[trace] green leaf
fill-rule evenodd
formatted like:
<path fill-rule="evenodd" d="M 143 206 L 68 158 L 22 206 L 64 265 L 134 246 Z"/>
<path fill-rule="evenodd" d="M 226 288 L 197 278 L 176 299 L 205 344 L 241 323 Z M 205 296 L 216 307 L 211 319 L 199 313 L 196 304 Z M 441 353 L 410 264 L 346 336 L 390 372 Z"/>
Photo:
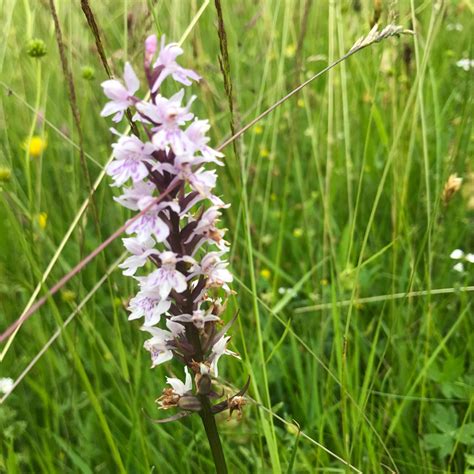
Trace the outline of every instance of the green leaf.
<path fill-rule="evenodd" d="M 428 377 L 435 382 L 441 383 L 443 380 L 443 372 L 439 369 L 439 365 L 435 360 L 432 365 L 428 370 Z"/>
<path fill-rule="evenodd" d="M 468 396 L 466 388 L 458 382 L 445 382 L 440 385 L 441 391 L 446 398 L 456 398 L 460 399 L 465 398 Z"/>
<path fill-rule="evenodd" d="M 469 446 L 474 444 L 474 423 L 467 423 L 459 428 L 456 432 L 455 438 L 456 436 L 456 438 L 459 442 Z"/>
<path fill-rule="evenodd" d="M 76 467 L 78 471 L 84 474 L 92 474 L 93 471 L 91 469 L 83 459 L 78 452 L 75 451 L 72 446 L 67 443 L 60 437 L 53 433 L 52 434 L 54 438 L 64 452 L 71 458 L 72 464 Z"/>
<path fill-rule="evenodd" d="M 452 437 L 446 434 L 435 433 L 431 433 L 425 435 L 423 439 L 424 443 L 425 449 L 430 450 L 438 450 L 439 455 L 442 459 L 449 454 L 452 450 L 454 446 L 454 441 Z"/>
<path fill-rule="evenodd" d="M 445 362 L 443 366 L 443 381 L 450 382 L 454 382 L 462 376 L 464 372 L 464 355 L 459 357 L 448 357 Z"/>
<path fill-rule="evenodd" d="M 453 431 L 457 428 L 458 421 L 458 417 L 455 408 L 451 406 L 446 407 L 440 404 L 436 404 L 433 409 L 433 411 L 430 416 L 430 420 L 433 425 L 439 430 L 445 433 Z"/>
<path fill-rule="evenodd" d="M 474 467 L 474 454 L 465 454 L 465 456 L 466 464 L 470 467 Z"/>

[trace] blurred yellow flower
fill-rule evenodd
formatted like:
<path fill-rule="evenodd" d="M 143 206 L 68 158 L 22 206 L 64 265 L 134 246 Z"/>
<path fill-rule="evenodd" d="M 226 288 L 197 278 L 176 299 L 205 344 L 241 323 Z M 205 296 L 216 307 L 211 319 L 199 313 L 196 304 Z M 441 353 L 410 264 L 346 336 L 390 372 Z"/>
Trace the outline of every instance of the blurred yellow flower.
<path fill-rule="evenodd" d="M 269 280 L 271 276 L 271 274 L 270 270 L 266 269 L 262 269 L 260 272 L 261 277 L 265 279 L 265 280 Z"/>
<path fill-rule="evenodd" d="M 3 167 L 0 167 L 0 182 L 4 181 L 5 182 L 10 180 L 12 172 L 10 168 L 5 167 L 1 166 Z"/>
<path fill-rule="evenodd" d="M 285 48 L 285 52 L 284 53 L 287 58 L 290 58 L 294 56 L 296 51 L 296 47 L 294 44 L 290 44 Z"/>
<path fill-rule="evenodd" d="M 295 228 L 293 231 L 293 235 L 295 238 L 299 238 L 302 237 L 303 233 L 303 230 L 300 228 Z"/>
<path fill-rule="evenodd" d="M 39 136 L 33 136 L 27 145 L 28 147 L 29 154 L 34 157 L 39 157 L 47 147 L 47 143 L 46 140 Z"/>
<path fill-rule="evenodd" d="M 61 299 L 65 302 L 74 302 L 74 301 L 76 298 L 76 294 L 74 291 L 70 290 L 65 290 L 61 291 Z"/>
<path fill-rule="evenodd" d="M 298 107 L 303 108 L 304 108 L 305 104 L 304 100 L 302 99 L 298 99 L 297 104 Z"/>
<path fill-rule="evenodd" d="M 260 156 L 266 158 L 264 157 L 268 157 L 270 154 L 269 150 L 265 147 L 261 147 L 260 150 Z"/>
<path fill-rule="evenodd" d="M 254 134 L 259 135 L 263 133 L 263 127 L 260 125 L 255 125 L 253 129 Z"/>
<path fill-rule="evenodd" d="M 38 216 L 38 222 L 39 226 L 41 229 L 45 229 L 46 228 L 48 216 L 46 212 L 41 212 Z"/>

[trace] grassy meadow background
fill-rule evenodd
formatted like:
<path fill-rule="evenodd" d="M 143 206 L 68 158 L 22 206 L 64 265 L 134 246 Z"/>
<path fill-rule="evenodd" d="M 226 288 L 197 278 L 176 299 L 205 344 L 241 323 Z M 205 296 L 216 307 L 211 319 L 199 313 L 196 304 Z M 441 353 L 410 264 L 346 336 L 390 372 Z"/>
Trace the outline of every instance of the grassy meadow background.
<path fill-rule="evenodd" d="M 474 471 L 474 349 L 472 292 L 474 265 L 466 262 L 464 272 L 455 272 L 449 255 L 455 248 L 474 252 L 474 190 L 472 72 L 455 65 L 462 58 L 474 58 L 472 38 L 474 5 L 472 0 L 432 1 L 378 1 L 244 0 L 222 2 L 234 100 L 232 118 L 219 64 L 220 47 L 214 1 L 209 2 L 184 39 L 181 65 L 195 69 L 204 79 L 187 92 L 199 96 L 192 108 L 198 116 L 211 119 L 212 144 L 216 146 L 238 129 L 293 88 L 350 49 L 355 40 L 369 31 L 375 16 L 383 26 L 391 21 L 416 31 L 416 35 L 386 40 L 351 57 L 299 93 L 225 149 L 227 167 L 220 169 L 219 194 L 232 205 L 222 218 L 232 245 L 233 296 L 226 318 L 240 307 L 231 345 L 243 358 L 223 360 L 219 374 L 227 385 L 240 388 L 251 375 L 250 399 L 241 419 L 223 414 L 218 421 L 230 472 L 354 472 L 350 465 L 363 472 L 437 473 Z M 114 268 L 123 250 L 118 239 L 21 327 L 0 365 L 0 376 L 17 379 L 66 318 L 76 315 L 0 407 L 0 473 L 213 473 L 213 465 L 199 417 L 160 426 L 151 423 L 142 410 L 154 418 L 162 416 L 154 403 L 174 365 L 152 369 L 138 322 L 127 322 L 126 304 L 136 288 Z M 0 0 L 0 330 L 20 316 L 53 257 L 58 256 L 40 295 L 124 222 L 129 215 L 111 199 L 115 192 L 106 176 L 96 188 L 92 206 L 78 214 L 90 188 L 80 161 L 78 130 L 74 123 L 48 0 Z M 96 180 L 110 156 L 111 122 L 98 116 L 106 100 L 99 84 L 107 78 L 79 1 L 55 1 L 76 92 L 86 163 L 92 181 Z M 100 30 L 107 58 L 115 75 L 121 76 L 126 59 L 141 73 L 143 39 L 154 32 L 179 41 L 203 4 L 196 0 L 90 1 Z M 445 206 L 441 198 L 446 181 L 453 172 L 464 178 L 461 188 Z M 31 37 L 44 40 L 48 52 L 41 60 L 29 57 L 25 48 Z M 79 218 L 63 248 L 57 250 L 75 218 Z"/>

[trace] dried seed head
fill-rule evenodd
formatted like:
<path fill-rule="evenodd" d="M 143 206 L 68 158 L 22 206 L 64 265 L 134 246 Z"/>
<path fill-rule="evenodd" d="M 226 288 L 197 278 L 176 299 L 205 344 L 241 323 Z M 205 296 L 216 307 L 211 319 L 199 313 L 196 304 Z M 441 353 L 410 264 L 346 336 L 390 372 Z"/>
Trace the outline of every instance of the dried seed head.
<path fill-rule="evenodd" d="M 179 394 L 175 393 L 172 388 L 165 388 L 163 391 L 161 396 L 155 401 L 161 409 L 168 409 L 177 406 L 179 401 L 181 397 Z"/>
<path fill-rule="evenodd" d="M 231 418 L 234 411 L 237 411 L 237 417 L 239 420 L 242 416 L 242 409 L 246 402 L 245 398 L 242 396 L 236 396 L 228 400 L 229 416 L 228 420 L 229 419 Z"/>
<path fill-rule="evenodd" d="M 353 52 L 360 49 L 364 48 L 374 43 L 379 42 L 387 38 L 394 36 L 399 36 L 403 34 L 409 34 L 413 35 L 415 33 L 413 31 L 405 29 L 401 25 L 390 24 L 381 30 L 379 30 L 378 24 L 375 24 L 369 33 L 365 36 L 360 38 L 356 41 L 352 47 L 349 52 Z"/>
<path fill-rule="evenodd" d="M 442 196 L 442 200 L 445 206 L 450 202 L 454 195 L 456 193 L 460 190 L 463 180 L 457 174 L 453 174 L 449 176 L 449 177 L 443 189 Z"/>

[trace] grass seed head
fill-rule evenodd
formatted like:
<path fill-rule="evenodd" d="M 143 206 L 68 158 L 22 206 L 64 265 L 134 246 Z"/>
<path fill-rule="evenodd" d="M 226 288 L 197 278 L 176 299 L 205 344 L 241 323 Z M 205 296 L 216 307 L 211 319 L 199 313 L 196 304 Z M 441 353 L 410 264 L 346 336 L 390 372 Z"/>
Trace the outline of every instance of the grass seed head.
<path fill-rule="evenodd" d="M 443 189 L 442 196 L 442 201 L 445 206 L 449 204 L 455 194 L 460 190 L 463 181 L 464 180 L 455 173 L 450 175 Z"/>

